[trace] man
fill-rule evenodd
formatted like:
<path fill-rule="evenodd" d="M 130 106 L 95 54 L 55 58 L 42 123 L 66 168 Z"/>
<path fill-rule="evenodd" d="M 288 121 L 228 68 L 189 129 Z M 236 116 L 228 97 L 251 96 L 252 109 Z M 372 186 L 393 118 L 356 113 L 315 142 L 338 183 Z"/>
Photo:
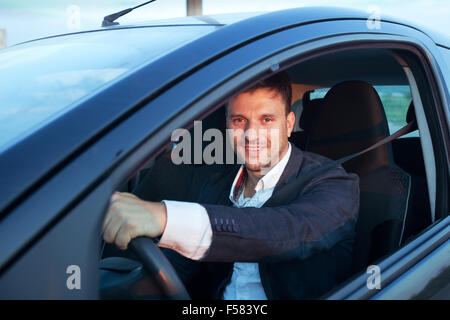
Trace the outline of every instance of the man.
<path fill-rule="evenodd" d="M 227 108 L 227 127 L 233 130 L 234 149 L 239 158 L 245 163 L 240 167 L 221 171 L 206 180 L 197 196 L 197 203 L 173 201 L 147 202 L 127 193 L 114 193 L 103 227 L 104 240 L 125 250 L 131 239 L 138 236 L 161 237 L 159 243 L 186 285 L 192 297 L 223 299 L 300 299 L 317 298 L 350 275 L 354 226 L 359 208 L 359 182 L 356 174 L 348 174 L 341 166 L 337 166 L 311 179 L 301 189 L 291 192 L 281 205 L 274 200 L 276 195 L 306 169 L 331 160 L 319 155 L 303 151 L 288 142 L 296 118 L 290 110 L 292 92 L 288 75 L 278 73 L 232 98 Z"/>

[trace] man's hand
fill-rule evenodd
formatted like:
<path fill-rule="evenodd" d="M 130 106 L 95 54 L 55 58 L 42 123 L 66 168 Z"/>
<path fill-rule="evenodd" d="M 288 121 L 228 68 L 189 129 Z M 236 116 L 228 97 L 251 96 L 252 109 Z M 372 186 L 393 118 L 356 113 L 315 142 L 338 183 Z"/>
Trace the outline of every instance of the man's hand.
<path fill-rule="evenodd" d="M 119 249 L 125 250 L 132 239 L 139 236 L 146 236 L 152 238 L 160 236 L 164 231 L 167 219 L 165 205 L 158 202 L 150 202 L 144 201 L 129 193 L 124 193 L 116 192 L 111 196 L 110 206 L 104 221 L 102 230 L 103 238 L 107 243 L 115 243 Z"/>

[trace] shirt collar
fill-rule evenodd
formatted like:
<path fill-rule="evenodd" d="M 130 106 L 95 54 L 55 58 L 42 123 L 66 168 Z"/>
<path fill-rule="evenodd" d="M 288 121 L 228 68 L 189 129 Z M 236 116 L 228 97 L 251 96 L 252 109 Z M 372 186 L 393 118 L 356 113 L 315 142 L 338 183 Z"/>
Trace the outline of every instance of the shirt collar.
<path fill-rule="evenodd" d="M 288 150 L 281 160 L 264 175 L 258 182 L 255 188 L 255 191 L 258 192 L 258 191 L 275 187 L 283 172 L 287 164 L 290 157 L 291 151 L 291 145 L 288 141 Z M 232 185 L 229 197 L 234 204 L 238 199 L 243 190 L 247 172 L 243 164 L 241 166 L 237 173 Z"/>
<path fill-rule="evenodd" d="M 274 188 L 276 185 L 287 164 L 288 161 L 291 153 L 291 146 L 289 142 L 288 145 L 288 150 L 281 160 L 273 167 L 269 170 L 269 172 L 260 179 L 257 184 L 255 188 L 256 191 L 263 190 L 269 188 Z"/>

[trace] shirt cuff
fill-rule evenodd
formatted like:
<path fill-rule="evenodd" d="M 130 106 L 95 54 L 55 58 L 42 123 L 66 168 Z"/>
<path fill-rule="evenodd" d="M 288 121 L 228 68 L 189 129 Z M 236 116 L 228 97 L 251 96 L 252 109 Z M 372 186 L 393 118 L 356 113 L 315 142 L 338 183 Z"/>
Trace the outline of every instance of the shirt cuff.
<path fill-rule="evenodd" d="M 209 248 L 212 241 L 212 231 L 208 215 L 206 209 L 198 203 L 162 200 L 166 207 L 167 216 L 166 227 L 157 246 L 173 249 L 185 257 L 195 260 L 200 260 Z"/>

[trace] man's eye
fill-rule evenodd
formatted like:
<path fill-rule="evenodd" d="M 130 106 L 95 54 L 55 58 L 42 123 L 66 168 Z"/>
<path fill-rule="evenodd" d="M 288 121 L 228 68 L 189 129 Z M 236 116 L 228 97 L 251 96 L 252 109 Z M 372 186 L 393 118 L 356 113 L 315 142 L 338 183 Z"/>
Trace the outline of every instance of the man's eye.
<path fill-rule="evenodd" d="M 264 122 L 267 123 L 271 122 L 273 120 L 270 118 L 264 118 Z"/>
<path fill-rule="evenodd" d="M 233 119 L 233 124 L 238 125 L 238 124 L 242 124 L 244 121 L 244 119 L 240 118 L 235 118 L 237 119 Z"/>

